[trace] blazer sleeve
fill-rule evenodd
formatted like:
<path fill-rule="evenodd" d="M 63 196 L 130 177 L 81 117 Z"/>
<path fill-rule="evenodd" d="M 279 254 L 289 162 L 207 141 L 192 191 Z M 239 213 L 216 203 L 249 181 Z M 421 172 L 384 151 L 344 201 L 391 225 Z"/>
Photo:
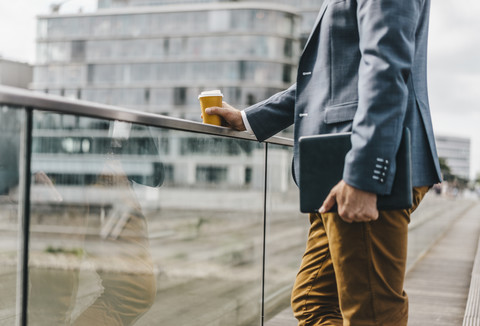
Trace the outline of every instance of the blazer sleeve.
<path fill-rule="evenodd" d="M 256 137 L 259 141 L 263 141 L 281 131 L 294 123 L 295 98 L 296 94 L 296 83 L 286 90 L 275 94 L 266 100 L 249 107 L 244 110 L 249 123 Z"/>
<path fill-rule="evenodd" d="M 357 0 L 357 19 L 359 35 L 359 47 L 361 54 L 361 60 L 359 66 L 358 94 L 359 102 L 353 122 L 351 139 L 353 148 L 347 153 L 343 177 L 346 183 L 357 188 L 378 194 L 390 194 L 396 169 L 395 158 L 400 143 L 407 106 L 408 91 L 407 84 L 413 62 L 415 47 L 415 33 L 420 15 L 420 4 L 424 2 L 419 0 Z"/>

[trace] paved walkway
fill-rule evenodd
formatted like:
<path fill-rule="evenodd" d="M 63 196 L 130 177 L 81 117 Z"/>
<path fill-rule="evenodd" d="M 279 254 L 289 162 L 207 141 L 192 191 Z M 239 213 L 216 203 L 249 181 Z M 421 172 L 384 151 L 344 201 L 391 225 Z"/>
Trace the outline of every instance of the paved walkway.
<path fill-rule="evenodd" d="M 474 262 L 480 237 L 480 202 L 469 205 L 468 209 L 463 210 L 461 215 L 456 218 L 446 232 L 436 241 L 431 249 L 408 270 L 405 287 L 410 299 L 410 305 L 409 326 L 423 326 L 427 325 L 444 326 L 461 326 L 463 322 Z M 265 324 L 267 326 L 293 326 L 297 325 L 289 307 Z M 478 293 L 478 289 L 472 293 Z M 479 260 L 480 255 L 476 255 Z"/>
<path fill-rule="evenodd" d="M 410 299 L 410 311 L 409 326 L 422 326 L 426 325 L 445 326 L 462 325 L 470 286 L 471 274 L 479 240 L 480 224 L 480 204 L 476 204 L 454 223 L 450 229 L 414 267 L 407 275 L 405 287 Z"/>

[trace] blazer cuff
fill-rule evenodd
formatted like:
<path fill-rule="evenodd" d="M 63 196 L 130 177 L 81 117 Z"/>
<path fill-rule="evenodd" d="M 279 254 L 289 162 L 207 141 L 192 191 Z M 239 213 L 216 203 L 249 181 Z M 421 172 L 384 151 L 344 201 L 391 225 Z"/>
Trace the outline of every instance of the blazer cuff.
<path fill-rule="evenodd" d="M 377 194 L 378 195 L 387 195 L 391 193 L 393 183 L 396 169 L 396 165 L 395 158 L 382 158 L 359 160 L 352 163 L 350 152 L 346 158 L 346 162 L 343 175 L 343 180 L 349 185 L 361 190 Z"/>

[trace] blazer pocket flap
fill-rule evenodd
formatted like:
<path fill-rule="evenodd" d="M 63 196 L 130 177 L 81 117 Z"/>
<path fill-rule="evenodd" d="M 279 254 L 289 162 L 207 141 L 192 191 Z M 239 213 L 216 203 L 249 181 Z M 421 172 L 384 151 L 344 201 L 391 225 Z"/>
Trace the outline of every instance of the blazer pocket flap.
<path fill-rule="evenodd" d="M 358 106 L 358 102 L 349 102 L 351 103 L 346 103 L 329 107 L 326 108 L 324 117 L 324 121 L 326 124 L 330 124 L 349 121 L 353 120 Z"/>

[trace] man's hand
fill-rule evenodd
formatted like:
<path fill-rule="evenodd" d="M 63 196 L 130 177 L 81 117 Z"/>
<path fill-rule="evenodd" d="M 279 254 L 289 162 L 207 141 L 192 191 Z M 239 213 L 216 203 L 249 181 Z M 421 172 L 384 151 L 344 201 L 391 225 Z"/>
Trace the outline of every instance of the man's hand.
<path fill-rule="evenodd" d="M 223 119 L 224 125 L 240 131 L 245 131 L 246 129 L 242 119 L 241 112 L 225 102 L 222 103 L 222 108 L 218 107 L 211 107 L 206 109 L 205 112 L 208 114 L 215 114 L 221 116 Z"/>
<path fill-rule="evenodd" d="M 360 190 L 349 185 L 342 180 L 331 190 L 319 211 L 321 213 L 328 212 L 337 202 L 338 209 L 338 213 L 343 220 L 348 223 L 357 222 L 369 222 L 378 219 L 379 214 L 377 208 L 377 196 L 376 194 Z"/>

